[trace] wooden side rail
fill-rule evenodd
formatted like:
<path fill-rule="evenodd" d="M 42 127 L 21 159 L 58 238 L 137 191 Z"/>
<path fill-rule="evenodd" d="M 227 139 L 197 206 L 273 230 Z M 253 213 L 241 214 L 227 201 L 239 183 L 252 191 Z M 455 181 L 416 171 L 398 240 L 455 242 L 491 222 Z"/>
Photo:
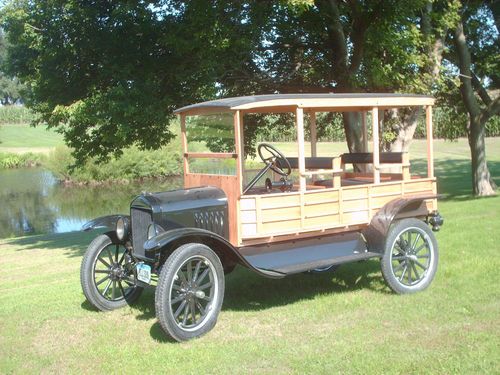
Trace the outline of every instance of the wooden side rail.
<path fill-rule="evenodd" d="M 341 155 L 342 160 L 342 164 L 374 164 L 373 153 L 345 153 Z M 380 153 L 379 162 L 381 164 L 403 164 L 403 156 L 408 153 L 401 152 L 384 152 Z"/>
<path fill-rule="evenodd" d="M 238 154 L 234 153 L 219 153 L 199 152 L 187 152 L 183 154 L 185 155 L 183 156 L 190 158 L 204 158 L 225 159 L 229 159 L 233 158 L 236 159 Z"/>
<path fill-rule="evenodd" d="M 402 176 L 403 180 L 407 180 L 411 179 L 410 170 L 409 156 L 408 152 L 384 152 L 379 154 L 379 164 L 373 167 L 378 170 L 385 169 L 397 166 L 401 166 L 402 170 Z M 374 162 L 373 153 L 346 153 L 341 155 L 342 162 L 341 163 L 341 168 L 344 169 L 345 164 L 373 164 Z"/>
<path fill-rule="evenodd" d="M 341 157 L 325 158 L 320 159 L 329 159 L 331 169 L 320 169 L 313 171 L 307 171 L 300 176 L 306 177 L 310 177 L 323 174 L 332 174 L 332 187 L 341 187 L 341 175 L 344 171 L 341 166 Z M 313 163 L 309 163 L 309 167 L 306 163 L 306 168 L 312 168 Z M 317 163 L 313 165 L 316 167 L 322 163 Z M 316 159 L 315 157 L 310 159 Z"/>

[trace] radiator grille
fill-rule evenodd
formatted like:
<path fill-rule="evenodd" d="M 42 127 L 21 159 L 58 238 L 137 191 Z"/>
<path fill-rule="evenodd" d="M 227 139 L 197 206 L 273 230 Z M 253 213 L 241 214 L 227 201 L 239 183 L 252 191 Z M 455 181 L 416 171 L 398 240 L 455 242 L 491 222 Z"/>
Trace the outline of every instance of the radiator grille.
<path fill-rule="evenodd" d="M 220 235 L 224 235 L 224 218 L 225 216 L 223 211 L 217 210 L 211 211 L 205 211 L 195 212 L 194 215 L 195 226 L 202 229 L 205 229 Z"/>
<path fill-rule="evenodd" d="M 144 248 L 143 246 L 147 239 L 147 233 L 148 227 L 152 222 L 152 216 L 150 211 L 135 208 L 131 208 L 131 215 L 132 237 L 134 252 L 135 254 L 144 256 Z"/>

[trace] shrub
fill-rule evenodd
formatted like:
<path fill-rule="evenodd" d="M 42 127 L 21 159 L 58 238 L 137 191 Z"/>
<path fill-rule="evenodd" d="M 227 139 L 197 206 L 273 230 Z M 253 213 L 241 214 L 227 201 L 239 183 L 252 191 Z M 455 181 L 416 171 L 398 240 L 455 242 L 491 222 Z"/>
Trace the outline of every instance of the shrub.
<path fill-rule="evenodd" d="M 136 147 L 125 149 L 122 156 L 117 158 L 113 157 L 107 162 L 98 162 L 94 159 L 89 160 L 84 166 L 73 169 L 72 166 L 74 162 L 70 149 L 66 147 L 58 147 L 50 154 L 45 166 L 59 178 L 67 182 L 86 183 L 97 183 L 113 181 L 116 182 L 122 182 L 142 179 L 147 178 L 157 178 L 176 175 L 180 174 L 182 169 L 182 162 L 177 143 L 172 143 L 159 150 L 140 150 Z"/>
<path fill-rule="evenodd" d="M 6 169 L 26 167 L 33 167 L 42 165 L 45 156 L 41 154 L 31 153 L 18 154 L 12 153 L 0 153 L 0 169 Z"/>

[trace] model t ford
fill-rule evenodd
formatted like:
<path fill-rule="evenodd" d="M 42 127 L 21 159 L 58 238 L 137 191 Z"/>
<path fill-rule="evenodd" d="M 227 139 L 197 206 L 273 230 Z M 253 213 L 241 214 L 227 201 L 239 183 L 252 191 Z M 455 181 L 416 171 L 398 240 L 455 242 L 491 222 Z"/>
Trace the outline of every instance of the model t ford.
<path fill-rule="evenodd" d="M 438 246 L 429 225 L 436 231 L 443 222 L 437 211 L 436 180 L 433 173 L 432 112 L 433 98 L 424 96 L 392 94 L 298 94 L 294 95 L 267 95 L 223 99 L 187 106 L 176 111 L 180 116 L 185 188 L 173 191 L 141 194 L 132 201 L 129 215 L 115 215 L 98 218 L 86 224 L 84 229 L 108 228 L 90 244 L 82 262 L 81 281 L 84 294 L 90 303 L 100 310 L 116 309 L 137 300 L 144 287 L 156 285 L 155 304 L 157 318 L 165 332 L 178 341 L 200 336 L 214 327 L 223 301 L 224 293 L 224 275 L 239 264 L 267 277 L 276 278 L 307 271 L 326 271 L 339 264 L 380 257 L 382 274 L 390 288 L 397 293 L 411 293 L 425 289 L 433 279 L 438 265 Z M 379 111 L 409 107 L 424 107 L 427 141 L 427 175 L 411 174 L 408 153 L 379 151 Z M 249 115 L 287 113 L 293 116 L 297 141 L 291 156 L 269 143 L 258 144 L 257 153 L 262 162 L 261 169 L 255 169 L 256 162 L 244 157 L 244 122 Z M 356 112 L 361 116 L 363 152 L 336 154 L 327 151 L 318 156 L 317 144 L 316 115 L 325 112 Z M 306 151 L 304 122 L 311 142 Z M 218 145 L 219 152 L 210 152 Z"/>

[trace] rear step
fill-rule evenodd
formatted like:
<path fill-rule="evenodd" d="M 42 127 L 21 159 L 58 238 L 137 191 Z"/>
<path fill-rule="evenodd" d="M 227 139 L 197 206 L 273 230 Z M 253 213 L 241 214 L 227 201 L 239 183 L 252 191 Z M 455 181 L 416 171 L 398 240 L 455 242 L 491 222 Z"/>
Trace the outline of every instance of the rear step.
<path fill-rule="evenodd" d="M 360 234 L 356 232 L 340 234 L 296 241 L 246 247 L 240 248 L 240 252 L 251 265 L 265 273 L 267 271 L 277 277 L 276 273 L 286 275 L 312 270 L 318 268 L 377 257 L 381 257 L 381 253 L 369 252 Z"/>

